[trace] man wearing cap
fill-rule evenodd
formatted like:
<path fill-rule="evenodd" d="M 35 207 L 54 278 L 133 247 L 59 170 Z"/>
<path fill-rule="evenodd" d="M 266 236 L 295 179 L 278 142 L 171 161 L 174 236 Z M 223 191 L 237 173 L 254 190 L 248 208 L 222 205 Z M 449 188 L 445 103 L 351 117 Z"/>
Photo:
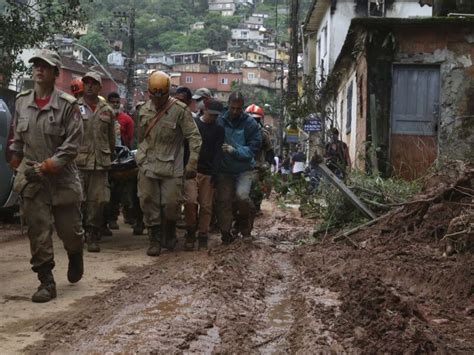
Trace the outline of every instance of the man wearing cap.
<path fill-rule="evenodd" d="M 195 105 L 196 113 L 194 116 L 194 118 L 202 116 L 204 112 L 206 102 L 212 98 L 212 94 L 210 90 L 206 88 L 200 88 L 195 91 L 192 97 L 196 104 Z"/>
<path fill-rule="evenodd" d="M 52 234 L 55 229 L 67 252 L 69 260 L 67 276 L 70 283 L 79 282 L 83 274 L 83 232 L 81 220 L 80 205 L 82 191 L 75 160 L 83 135 L 83 129 L 79 111 L 75 98 L 56 89 L 54 85 L 61 66 L 61 59 L 57 53 L 47 50 L 41 50 L 28 61 L 33 63 L 33 71 L 34 89 L 22 92 L 17 97 L 14 121 L 14 138 L 11 147 L 13 154 L 10 165 L 17 172 L 13 188 L 22 198 L 22 213 L 26 224 L 31 250 L 31 262 L 33 271 L 37 273 L 41 284 L 32 297 L 32 302 L 47 302 L 56 297 L 56 288 L 52 270 L 55 266 L 53 250 Z"/>
<path fill-rule="evenodd" d="M 100 232 L 104 222 L 104 207 L 110 198 L 110 193 L 108 181 L 108 171 L 111 166 L 111 156 L 115 148 L 114 113 L 107 103 L 99 99 L 98 95 L 101 89 L 102 80 L 100 74 L 96 72 L 88 72 L 82 79 L 84 86 L 84 95 L 78 102 L 84 129 L 84 139 L 80 148 L 76 161 L 79 170 L 84 193 L 83 210 L 87 244 L 89 252 L 100 252 L 99 240 L 101 236 Z"/>
<path fill-rule="evenodd" d="M 194 246 L 196 239 L 196 232 L 198 229 L 198 244 L 199 248 L 207 248 L 209 228 L 211 220 L 213 199 L 213 182 L 216 176 L 218 163 L 224 140 L 224 129 L 216 124 L 217 117 L 223 112 L 223 105 L 218 101 L 214 99 L 206 101 L 203 116 L 194 119 L 202 138 L 202 144 L 199 156 L 197 174 L 196 178 L 185 180 L 184 195 L 185 203 L 184 207 L 186 227 L 187 231 L 184 248 L 189 251 L 194 250 Z"/>
<path fill-rule="evenodd" d="M 201 145 L 201 138 L 197 128 L 186 105 L 170 96 L 170 77 L 162 71 L 155 71 L 148 77 L 148 92 L 150 99 L 138 109 L 138 146 L 136 158 L 139 167 L 138 184 L 138 195 L 144 215 L 144 220 L 149 232 L 150 245 L 147 251 L 148 256 L 159 256 L 162 247 L 173 249 L 176 243 L 176 223 L 179 217 L 182 198 L 183 176 L 187 178 L 194 178 L 197 173 L 198 157 Z M 184 149 L 183 145 L 184 139 L 188 140 L 190 153 L 189 160 L 185 166 L 183 160 Z"/>

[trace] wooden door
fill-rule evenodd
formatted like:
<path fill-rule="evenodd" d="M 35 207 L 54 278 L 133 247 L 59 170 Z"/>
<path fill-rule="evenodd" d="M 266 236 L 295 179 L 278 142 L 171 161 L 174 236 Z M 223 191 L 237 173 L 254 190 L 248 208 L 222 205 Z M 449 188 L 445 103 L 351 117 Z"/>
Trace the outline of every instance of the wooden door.
<path fill-rule="evenodd" d="M 420 66 L 396 65 L 393 69 L 391 127 L 390 148 L 390 161 L 395 175 L 411 180 L 422 176 L 435 160 L 437 156 L 437 142 L 440 75 L 438 66 Z"/>

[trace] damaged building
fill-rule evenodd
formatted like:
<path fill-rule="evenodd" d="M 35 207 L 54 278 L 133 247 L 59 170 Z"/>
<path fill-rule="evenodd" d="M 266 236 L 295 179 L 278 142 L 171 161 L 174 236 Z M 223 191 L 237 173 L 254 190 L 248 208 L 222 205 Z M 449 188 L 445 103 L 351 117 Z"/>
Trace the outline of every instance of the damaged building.
<path fill-rule="evenodd" d="M 473 159 L 474 137 L 474 17 L 457 15 L 448 17 L 396 17 L 376 16 L 356 17 L 352 19 L 342 46 L 333 50 L 337 51 L 337 58 L 328 64 L 327 75 L 321 62 L 313 64 L 315 86 L 319 88 L 319 110 L 327 128 L 333 126 L 339 128 L 341 138 L 348 146 L 352 160 L 357 169 L 374 171 L 386 176 L 395 175 L 410 179 L 420 177 L 436 161 L 447 159 Z M 357 10 L 357 4 L 351 4 L 353 11 Z M 317 46 L 314 59 L 319 59 Z M 307 30 L 310 23 L 308 18 L 305 24 Z M 329 11 L 337 11 L 337 6 Z M 391 1 L 393 7 L 397 1 Z"/>

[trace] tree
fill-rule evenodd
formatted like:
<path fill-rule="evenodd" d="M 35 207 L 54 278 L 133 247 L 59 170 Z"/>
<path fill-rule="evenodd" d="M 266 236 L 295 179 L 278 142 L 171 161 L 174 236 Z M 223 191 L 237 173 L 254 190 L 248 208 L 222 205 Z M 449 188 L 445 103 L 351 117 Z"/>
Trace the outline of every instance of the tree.
<path fill-rule="evenodd" d="M 86 35 L 82 36 L 78 42 L 82 45 L 90 50 L 98 59 L 102 63 L 106 63 L 107 59 L 107 55 L 110 53 L 111 49 L 110 45 L 107 42 L 103 35 L 97 32 L 93 31 L 89 31 Z"/>
<path fill-rule="evenodd" d="M 67 35 L 72 35 L 75 29 L 84 22 L 84 13 L 81 7 L 79 0 L 64 0 L 60 1 L 48 0 L 37 0 L 34 2 L 15 0 L 11 0 L 2 6 L 0 17 L 0 41 L 1 45 L 0 50 L 0 84 L 8 84 L 11 77 L 15 72 L 27 70 L 22 62 L 17 61 L 17 57 L 26 48 L 31 48 L 43 45 L 47 42 L 52 42 L 53 35 L 59 33 Z"/>

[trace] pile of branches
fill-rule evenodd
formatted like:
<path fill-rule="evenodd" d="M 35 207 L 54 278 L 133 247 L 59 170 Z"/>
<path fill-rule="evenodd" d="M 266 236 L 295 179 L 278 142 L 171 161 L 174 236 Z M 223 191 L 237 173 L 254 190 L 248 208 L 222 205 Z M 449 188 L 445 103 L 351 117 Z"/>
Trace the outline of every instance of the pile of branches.
<path fill-rule="evenodd" d="M 394 209 L 372 220 L 357 226 L 336 236 L 334 240 L 346 239 L 351 235 L 363 230 L 372 225 L 379 224 L 373 228 L 383 229 L 386 235 L 401 238 L 409 237 L 428 238 L 439 241 L 444 255 L 469 251 L 474 252 L 474 166 L 460 161 L 451 161 L 443 166 L 440 170 L 430 173 L 421 180 L 422 191 L 405 202 L 395 204 Z"/>
<path fill-rule="evenodd" d="M 305 217 L 318 219 L 313 236 L 317 236 L 322 233 L 325 235 L 332 229 L 341 229 L 353 227 L 367 222 L 367 217 L 350 202 L 332 185 L 323 179 L 315 191 L 311 195 L 303 193 L 301 197 L 302 212 Z M 368 205 L 373 212 L 379 215 L 383 214 L 391 209 L 404 203 L 421 190 L 421 185 L 420 181 L 409 182 L 404 180 L 394 178 L 384 179 L 379 176 L 368 175 L 360 172 L 355 172 L 350 175 L 346 182 L 347 186 L 364 202 Z"/>

